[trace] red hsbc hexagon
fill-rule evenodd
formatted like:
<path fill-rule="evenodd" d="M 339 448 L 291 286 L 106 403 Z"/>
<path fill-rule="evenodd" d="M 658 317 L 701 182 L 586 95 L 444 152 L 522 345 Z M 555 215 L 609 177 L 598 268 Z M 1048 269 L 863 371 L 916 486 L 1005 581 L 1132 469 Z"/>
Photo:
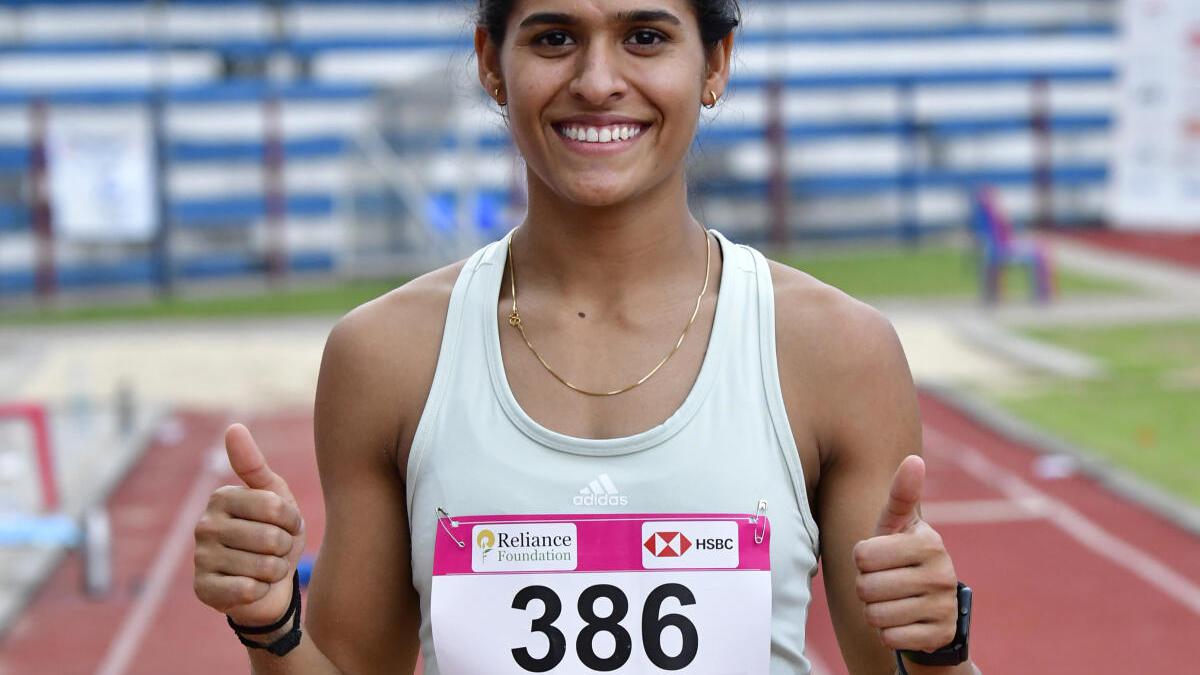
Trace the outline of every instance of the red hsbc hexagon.
<path fill-rule="evenodd" d="M 644 543 L 644 547 L 653 555 L 657 557 L 679 557 L 692 547 L 692 543 L 684 534 L 677 532 L 654 532 Z"/>

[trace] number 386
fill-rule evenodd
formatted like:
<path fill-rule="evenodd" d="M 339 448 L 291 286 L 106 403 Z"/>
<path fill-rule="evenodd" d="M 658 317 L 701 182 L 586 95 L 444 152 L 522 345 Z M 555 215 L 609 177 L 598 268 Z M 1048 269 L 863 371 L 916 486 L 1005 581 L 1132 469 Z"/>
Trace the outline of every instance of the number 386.
<path fill-rule="evenodd" d="M 578 657 L 584 666 L 595 671 L 607 672 L 619 669 L 629 660 L 633 648 L 631 635 L 620 623 L 628 614 L 629 600 L 619 587 L 607 584 L 589 586 L 578 596 L 577 611 L 586 624 L 577 637 L 575 646 Z M 651 663 L 663 670 L 679 670 L 688 666 L 697 656 L 699 639 L 696 627 L 688 618 L 679 614 L 660 615 L 662 604 L 668 598 L 676 598 L 682 607 L 695 604 L 695 597 L 687 587 L 675 582 L 656 587 L 648 596 L 642 612 L 641 630 L 642 644 Z M 520 667 L 529 672 L 548 672 L 560 664 L 566 653 L 566 636 L 553 624 L 562 613 L 562 601 L 553 590 L 545 586 L 537 585 L 523 588 L 515 595 L 512 605 L 514 609 L 527 609 L 531 601 L 540 601 L 545 608 L 542 616 L 531 621 L 531 630 L 545 635 L 549 642 L 549 649 L 544 657 L 534 658 L 526 647 L 511 649 L 513 658 Z M 662 646 L 662 632 L 673 625 L 682 636 L 682 648 L 676 656 L 667 655 Z M 602 657 L 596 654 L 593 646 L 594 638 L 602 632 L 613 636 L 616 646 L 612 656 Z M 605 617 L 596 616 L 595 603 L 601 598 L 609 599 L 613 610 Z"/>

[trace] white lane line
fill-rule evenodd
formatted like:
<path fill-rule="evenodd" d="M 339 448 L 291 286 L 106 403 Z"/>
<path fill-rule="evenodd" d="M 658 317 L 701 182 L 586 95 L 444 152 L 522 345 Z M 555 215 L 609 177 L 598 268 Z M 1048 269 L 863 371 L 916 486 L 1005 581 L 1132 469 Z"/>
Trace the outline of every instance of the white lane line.
<path fill-rule="evenodd" d="M 223 431 L 231 422 L 227 421 L 215 447 L 210 448 L 186 498 L 182 503 L 170 530 L 152 564 L 145 586 L 121 625 L 103 660 L 96 670 L 96 675 L 124 675 L 134 658 L 171 585 L 173 577 L 181 559 L 192 546 L 195 523 L 204 509 L 210 494 L 220 483 L 222 473 L 219 469 L 220 464 L 213 456 L 218 454 L 224 457 Z"/>
<path fill-rule="evenodd" d="M 1047 503 L 1039 498 L 1029 498 L 1018 500 L 1004 499 L 922 502 L 921 515 L 924 520 L 932 524 L 968 524 L 1014 522 L 1042 519 L 1046 516 Z"/>
<path fill-rule="evenodd" d="M 997 465 L 971 445 L 955 441 L 927 425 L 924 429 L 927 448 L 939 456 L 956 464 L 971 476 L 1017 501 L 1033 499 L 1045 502 L 1045 518 L 1075 540 L 1098 555 L 1138 577 L 1195 614 L 1200 616 L 1200 586 L 1167 566 L 1151 555 L 1105 530 L 1077 510 L 1039 490 L 1015 474 Z"/>

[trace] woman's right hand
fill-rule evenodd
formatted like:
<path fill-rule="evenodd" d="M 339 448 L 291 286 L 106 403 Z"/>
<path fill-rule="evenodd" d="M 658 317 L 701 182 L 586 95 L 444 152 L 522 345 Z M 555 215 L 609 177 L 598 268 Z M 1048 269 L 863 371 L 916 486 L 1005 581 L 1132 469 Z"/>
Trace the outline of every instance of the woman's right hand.
<path fill-rule="evenodd" d="M 264 626 L 276 622 L 288 610 L 292 595 L 292 577 L 305 546 L 305 527 L 296 501 L 285 481 L 270 469 L 247 428 L 239 423 L 226 429 L 225 444 L 230 464 L 245 486 L 226 485 L 215 490 L 195 528 L 194 589 L 200 601 L 229 616 L 235 623 L 247 626 Z"/>

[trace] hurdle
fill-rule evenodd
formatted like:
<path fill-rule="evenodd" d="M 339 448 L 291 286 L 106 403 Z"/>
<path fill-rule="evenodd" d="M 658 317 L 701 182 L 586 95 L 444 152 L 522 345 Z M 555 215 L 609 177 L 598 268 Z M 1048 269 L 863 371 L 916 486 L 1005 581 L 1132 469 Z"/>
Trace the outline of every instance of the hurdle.
<path fill-rule="evenodd" d="M 83 589 L 90 597 L 102 597 L 112 589 L 112 541 L 109 517 L 103 503 L 87 509 L 78 519 L 62 512 L 48 416 L 45 405 L 34 402 L 8 402 L 0 405 L 0 419 L 23 419 L 32 430 L 34 455 L 41 500 L 39 513 L 0 513 L 0 547 L 48 547 L 80 550 L 84 558 Z"/>
<path fill-rule="evenodd" d="M 49 428 L 45 407 L 41 404 L 29 402 L 11 402 L 0 404 L 0 418 L 16 418 L 26 420 L 33 432 L 35 456 L 37 464 L 42 500 L 42 510 L 48 512 L 56 510 L 59 505 L 59 500 L 54 463 L 50 441 Z"/>

